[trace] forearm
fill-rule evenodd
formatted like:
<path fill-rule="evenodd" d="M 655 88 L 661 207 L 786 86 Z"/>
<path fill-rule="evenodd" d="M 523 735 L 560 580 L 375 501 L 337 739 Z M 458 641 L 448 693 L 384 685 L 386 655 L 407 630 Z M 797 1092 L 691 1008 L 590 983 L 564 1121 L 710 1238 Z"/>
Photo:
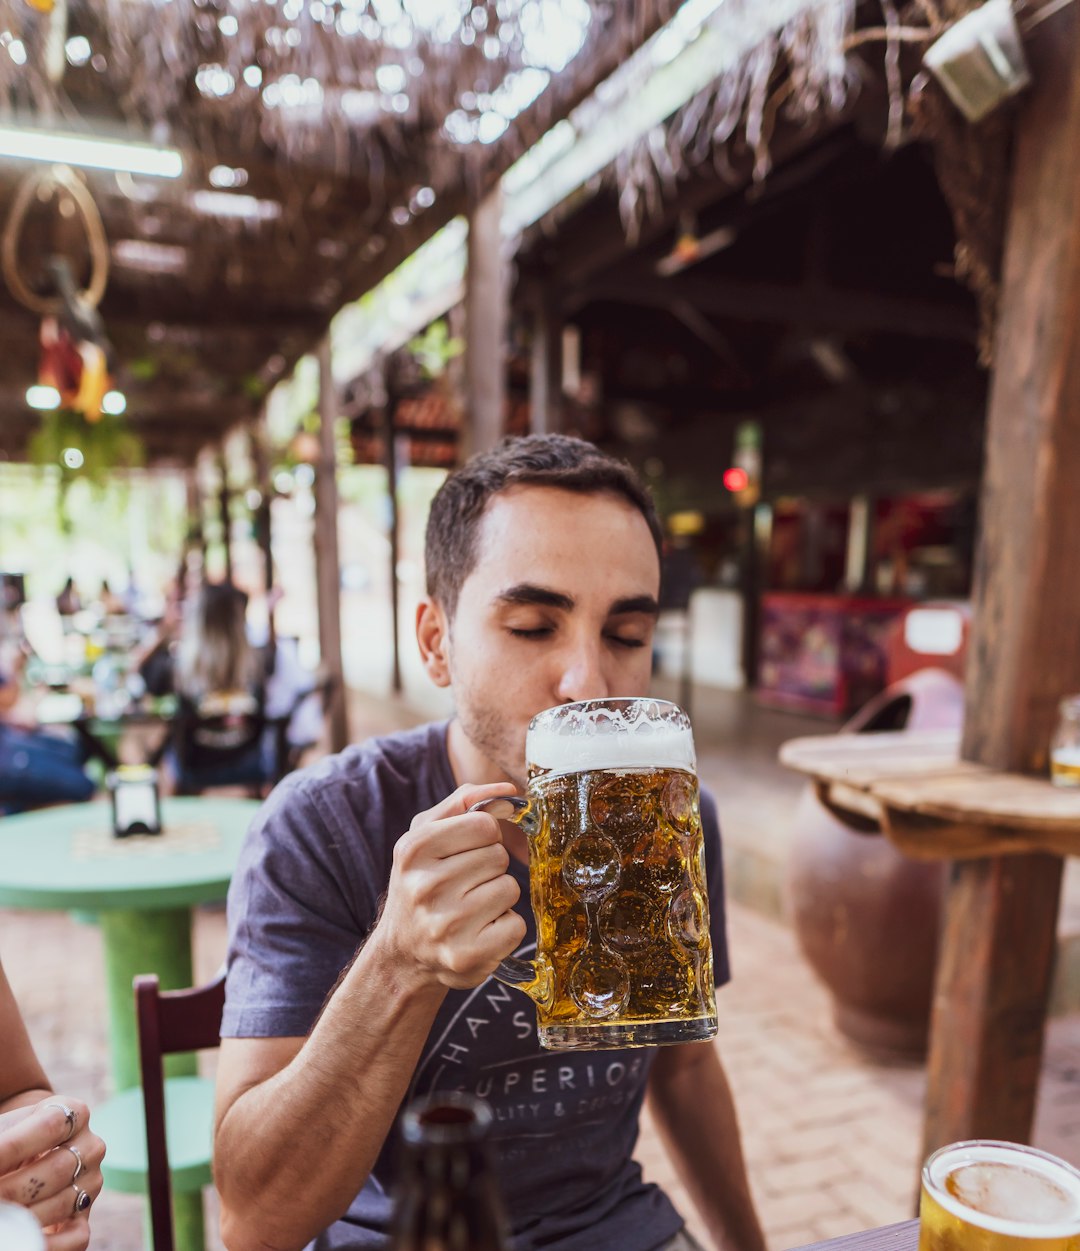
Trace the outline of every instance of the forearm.
<path fill-rule="evenodd" d="M 20 1107 L 31 1106 L 53 1093 L 47 1077 L 34 1051 L 4 971 L 0 966 L 0 1036 L 4 1041 L 3 1061 L 0 1065 L 0 1114 Z"/>
<path fill-rule="evenodd" d="M 686 1044 L 694 1049 L 692 1059 L 675 1060 L 675 1048 L 658 1056 L 649 1085 L 649 1107 L 668 1152 L 716 1247 L 729 1251 L 764 1251 L 764 1240 L 749 1187 L 734 1102 L 723 1068 L 715 1049 L 698 1044 Z"/>
<path fill-rule="evenodd" d="M 330 999 L 314 1029 L 292 1061 L 272 1077 L 241 1094 L 220 1118 L 215 1141 L 215 1180 L 222 1197 L 222 1231 L 229 1251 L 297 1251 L 345 1212 L 375 1163 L 414 1072 L 445 989 L 403 981 L 399 965 L 382 951 L 378 928 Z"/>

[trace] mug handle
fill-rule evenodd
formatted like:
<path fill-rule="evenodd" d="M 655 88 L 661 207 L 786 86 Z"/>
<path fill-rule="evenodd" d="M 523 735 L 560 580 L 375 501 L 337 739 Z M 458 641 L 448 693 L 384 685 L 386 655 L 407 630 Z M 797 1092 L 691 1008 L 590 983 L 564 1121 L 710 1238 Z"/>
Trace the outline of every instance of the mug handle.
<path fill-rule="evenodd" d="M 501 960 L 493 975 L 500 981 L 525 993 L 539 1005 L 548 1005 L 553 1001 L 554 989 L 552 972 L 545 960 L 526 961 L 512 956 Z M 519 795 L 481 801 L 469 807 L 468 812 L 483 811 L 501 821 L 507 821 L 518 826 L 531 839 L 540 829 L 540 818 L 534 800 Z"/>

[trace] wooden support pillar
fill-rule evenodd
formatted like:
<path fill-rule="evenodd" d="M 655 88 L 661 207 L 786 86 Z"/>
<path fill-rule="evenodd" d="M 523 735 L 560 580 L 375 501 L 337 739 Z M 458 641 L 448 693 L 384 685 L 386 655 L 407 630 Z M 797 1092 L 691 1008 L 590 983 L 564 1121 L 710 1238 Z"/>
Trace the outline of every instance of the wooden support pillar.
<path fill-rule="evenodd" d="M 276 643 L 275 602 L 272 594 L 274 579 L 274 566 L 272 550 L 272 488 L 265 408 L 251 423 L 248 431 L 250 456 L 253 469 L 254 486 L 259 498 L 253 514 L 254 536 L 262 558 L 263 576 L 263 590 L 267 606 L 267 643 L 272 648 Z"/>
<path fill-rule="evenodd" d="M 219 522 L 221 527 L 225 566 L 225 582 L 233 583 L 233 564 L 231 546 L 231 495 L 228 476 L 228 468 L 224 447 L 218 455 L 219 482 L 218 500 Z"/>
<path fill-rule="evenodd" d="M 320 343 L 317 352 L 319 375 L 320 452 L 315 479 L 314 549 L 316 573 L 320 650 L 324 669 L 334 682 L 336 696 L 330 707 L 330 746 L 335 753 L 348 745 L 349 737 L 343 663 L 340 600 L 340 566 L 338 536 L 338 497 L 336 473 L 335 424 L 338 413 L 337 396 L 332 376 L 330 342 L 327 336 Z"/>
<path fill-rule="evenodd" d="M 187 594 L 188 573 L 192 552 L 198 552 L 200 573 L 205 569 L 206 557 L 206 541 L 203 520 L 203 504 L 199 484 L 198 466 L 189 467 L 185 474 L 185 479 L 187 514 L 187 529 L 178 570 L 178 575 L 182 596 Z"/>
<path fill-rule="evenodd" d="M 397 571 L 399 560 L 399 518 L 397 472 L 397 447 L 395 429 L 395 417 L 399 398 L 392 377 L 388 375 L 385 380 L 385 401 L 382 414 L 383 461 L 386 472 L 389 525 L 389 578 L 391 618 L 392 664 L 391 684 L 394 695 L 402 693 L 400 625 L 400 589 Z"/>
<path fill-rule="evenodd" d="M 506 395 L 505 373 L 506 367 L 507 283 L 501 233 L 502 190 L 498 186 L 473 207 L 469 215 L 466 285 L 465 411 L 460 452 L 463 459 L 494 446 L 503 433 Z"/>
<path fill-rule="evenodd" d="M 563 429 L 562 418 L 562 324 L 550 290 L 545 284 L 537 290 L 533 305 L 532 346 L 530 376 L 530 431 L 537 434 L 559 432 Z"/>
<path fill-rule="evenodd" d="M 1080 262 L 1080 29 L 1080 10 L 1071 5 L 1040 26 L 1030 48 L 1034 86 L 1019 115 L 988 426 L 967 686 L 963 756 L 999 769 L 1044 773 L 1057 698 L 1080 688 L 1080 590 L 1072 538 L 1080 529 Z M 953 866 L 934 1003 L 924 1148 L 975 1135 L 1030 1140 L 1056 931 L 1062 862 L 1042 855 L 960 861 Z"/>

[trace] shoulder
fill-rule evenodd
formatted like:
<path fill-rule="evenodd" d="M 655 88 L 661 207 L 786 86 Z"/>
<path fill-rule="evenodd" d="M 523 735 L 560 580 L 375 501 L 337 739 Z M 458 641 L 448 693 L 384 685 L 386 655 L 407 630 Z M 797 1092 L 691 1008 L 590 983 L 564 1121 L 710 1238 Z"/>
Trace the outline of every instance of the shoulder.
<path fill-rule="evenodd" d="M 259 813 L 259 823 L 272 828 L 281 823 L 292 826 L 298 817 L 332 828 L 369 826 L 381 817 L 392 825 L 400 823 L 402 813 L 408 812 L 408 819 L 443 798 L 447 784 L 453 789 L 446 747 L 446 723 L 430 723 L 410 730 L 368 740 L 324 758 L 287 776 L 274 790 Z"/>

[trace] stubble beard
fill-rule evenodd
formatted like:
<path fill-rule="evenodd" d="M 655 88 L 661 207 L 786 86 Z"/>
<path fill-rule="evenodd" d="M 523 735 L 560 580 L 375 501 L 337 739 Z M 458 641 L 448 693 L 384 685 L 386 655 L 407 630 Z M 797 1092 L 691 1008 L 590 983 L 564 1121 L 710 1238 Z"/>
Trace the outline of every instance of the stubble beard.
<path fill-rule="evenodd" d="M 513 729 L 500 712 L 490 711 L 477 712 L 459 704 L 456 709 L 457 718 L 462 731 L 469 742 L 482 756 L 522 789 L 526 783 L 526 775 L 524 753 L 524 742 L 515 742 Z M 472 779 L 479 784 L 493 780 L 489 778 Z"/>

